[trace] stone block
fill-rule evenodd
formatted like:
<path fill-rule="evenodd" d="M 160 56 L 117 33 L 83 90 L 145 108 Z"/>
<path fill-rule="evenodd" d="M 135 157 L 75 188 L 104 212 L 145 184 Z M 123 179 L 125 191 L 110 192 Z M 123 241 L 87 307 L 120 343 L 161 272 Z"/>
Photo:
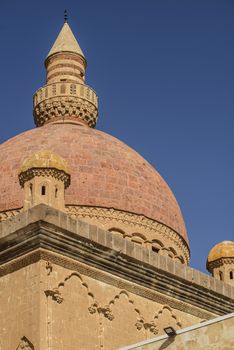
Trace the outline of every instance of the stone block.
<path fill-rule="evenodd" d="M 106 246 L 110 248 L 114 247 L 113 246 L 113 234 L 111 232 L 107 231 L 106 232 Z"/>
<path fill-rule="evenodd" d="M 179 277 L 184 279 L 186 275 L 186 269 L 185 265 L 181 264 L 177 264 L 179 263 L 175 264 L 175 275 Z"/>
<path fill-rule="evenodd" d="M 138 260 L 142 261 L 142 247 L 140 245 L 136 244 L 134 244 L 135 246 L 135 258 Z"/>
<path fill-rule="evenodd" d="M 98 230 L 97 226 L 91 225 L 90 224 L 89 231 L 89 238 L 94 241 L 96 242 L 98 241 L 97 236 L 97 230 Z"/>
<path fill-rule="evenodd" d="M 126 240 L 126 255 L 133 257 L 135 257 L 135 244 L 132 242 L 128 240 Z"/>
<path fill-rule="evenodd" d="M 152 266 L 157 267 L 159 266 L 159 259 L 160 257 L 158 253 L 151 251 L 149 253 L 149 262 Z"/>
<path fill-rule="evenodd" d="M 222 281 L 215 279 L 215 291 L 218 293 L 223 294 L 224 284 Z"/>
<path fill-rule="evenodd" d="M 167 270 L 167 257 L 165 256 L 159 255 L 158 266 L 159 268 L 163 270 Z"/>
<path fill-rule="evenodd" d="M 90 234 L 91 226 L 93 226 L 83 221 L 79 220 L 77 220 L 76 226 L 76 230 L 77 234 L 78 234 L 86 238 L 90 238 Z"/>
<path fill-rule="evenodd" d="M 123 252 L 125 251 L 125 244 L 126 240 L 121 236 L 118 234 L 114 234 L 113 237 L 113 249 Z"/>
<path fill-rule="evenodd" d="M 99 228 L 98 229 L 97 233 L 97 237 L 98 243 L 99 243 L 105 246 L 106 244 L 106 232 L 103 230 Z"/>
<path fill-rule="evenodd" d="M 149 264 L 149 249 L 144 247 L 142 247 L 142 261 L 145 263 Z"/>
<path fill-rule="evenodd" d="M 175 266 L 176 264 L 180 264 L 181 266 L 181 263 L 173 261 L 172 259 L 168 258 L 167 261 L 167 271 L 173 274 L 175 274 Z"/>
<path fill-rule="evenodd" d="M 72 232 L 75 233 L 77 232 L 77 220 L 70 218 L 72 217 L 67 216 L 67 230 Z"/>
<path fill-rule="evenodd" d="M 45 221 L 46 221 L 52 224 L 57 225 L 59 224 L 59 211 L 51 207 L 47 206 L 45 206 L 44 211 L 45 209 L 45 213 L 44 217 Z"/>
<path fill-rule="evenodd" d="M 232 288 L 234 292 L 234 287 L 225 283 L 224 285 L 223 294 L 228 297 L 231 298 L 232 298 Z"/>
<path fill-rule="evenodd" d="M 205 288 L 209 288 L 210 286 L 210 278 L 209 276 L 205 274 L 200 272 L 200 284 L 199 282 L 200 286 L 201 286 Z"/>
<path fill-rule="evenodd" d="M 215 278 L 211 276 L 210 277 L 210 290 L 214 291 L 215 289 Z"/>
<path fill-rule="evenodd" d="M 186 266 L 186 272 L 185 270 L 186 280 L 189 282 L 194 283 L 194 269 L 188 266 Z"/>
<path fill-rule="evenodd" d="M 63 229 L 67 230 L 67 219 L 68 217 L 66 213 L 60 211 L 59 214 L 59 227 L 63 228 Z"/>

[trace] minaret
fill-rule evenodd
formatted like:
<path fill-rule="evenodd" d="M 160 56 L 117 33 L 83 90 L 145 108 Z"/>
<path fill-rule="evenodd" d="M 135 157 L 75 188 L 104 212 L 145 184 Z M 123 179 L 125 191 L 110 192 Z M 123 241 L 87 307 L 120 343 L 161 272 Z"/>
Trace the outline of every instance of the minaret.
<path fill-rule="evenodd" d="M 46 84 L 34 94 L 34 116 L 35 124 L 39 127 L 49 123 L 58 123 L 65 122 L 81 124 L 91 127 L 95 127 L 98 115 L 98 99 L 94 90 L 85 84 L 85 72 L 87 64 L 86 59 L 66 20 L 45 61 L 46 73 Z"/>

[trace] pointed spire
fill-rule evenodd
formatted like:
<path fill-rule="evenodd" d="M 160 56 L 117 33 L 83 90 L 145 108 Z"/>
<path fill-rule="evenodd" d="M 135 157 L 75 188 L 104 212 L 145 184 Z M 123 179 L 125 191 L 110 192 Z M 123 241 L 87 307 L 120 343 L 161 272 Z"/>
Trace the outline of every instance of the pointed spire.
<path fill-rule="evenodd" d="M 78 54 L 84 58 L 86 58 L 85 57 L 68 23 L 67 22 L 67 11 L 64 17 L 64 24 L 56 40 L 49 53 L 47 57 L 48 57 L 56 53 L 65 52 L 70 52 Z"/>
<path fill-rule="evenodd" d="M 64 11 L 64 23 L 67 23 L 68 21 L 68 16 L 66 8 Z"/>

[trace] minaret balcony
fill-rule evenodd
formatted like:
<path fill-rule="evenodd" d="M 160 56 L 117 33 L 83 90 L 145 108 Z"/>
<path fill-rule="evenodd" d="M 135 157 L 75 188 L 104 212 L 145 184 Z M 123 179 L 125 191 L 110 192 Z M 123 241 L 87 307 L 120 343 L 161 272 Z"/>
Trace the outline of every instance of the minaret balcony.
<path fill-rule="evenodd" d="M 57 83 L 48 84 L 38 90 L 34 95 L 33 101 L 34 103 L 34 118 L 36 126 L 41 126 L 48 123 L 61 121 L 68 120 L 72 122 L 85 124 L 91 127 L 95 127 L 98 115 L 98 98 L 94 90 L 84 84 L 75 83 L 73 82 L 62 81 Z"/>

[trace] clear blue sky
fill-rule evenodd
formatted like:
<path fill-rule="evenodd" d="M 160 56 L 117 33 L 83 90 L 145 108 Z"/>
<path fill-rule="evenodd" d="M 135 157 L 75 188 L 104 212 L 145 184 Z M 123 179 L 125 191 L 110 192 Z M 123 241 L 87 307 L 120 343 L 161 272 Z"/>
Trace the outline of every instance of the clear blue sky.
<path fill-rule="evenodd" d="M 43 62 L 63 23 L 63 12 L 66 7 L 69 15 L 69 22 L 88 60 L 87 83 L 95 89 L 99 96 L 100 116 L 97 128 L 117 137 L 135 149 L 157 169 L 169 184 L 175 194 L 183 212 L 190 240 L 191 250 L 191 265 L 204 272 L 207 254 L 212 246 L 222 240 L 234 240 L 234 228 L 233 224 L 234 212 L 234 164 L 233 159 L 234 139 L 233 104 L 234 90 L 234 0 L 141 0 L 39 1 L 17 1 L 9 0 L 0 2 L 1 21 L 0 26 L 1 58 L 0 72 L 1 80 L 1 121 L 0 138 L 1 142 L 23 131 L 34 127 L 32 116 L 32 95 L 45 82 L 45 72 Z"/>

